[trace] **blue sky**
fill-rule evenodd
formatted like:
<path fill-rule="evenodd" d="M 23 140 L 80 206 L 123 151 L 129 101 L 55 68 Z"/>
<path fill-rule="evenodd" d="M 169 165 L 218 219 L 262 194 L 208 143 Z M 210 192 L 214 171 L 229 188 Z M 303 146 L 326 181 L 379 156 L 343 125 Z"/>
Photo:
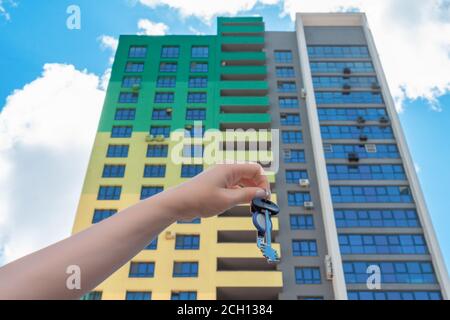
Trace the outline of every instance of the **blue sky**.
<path fill-rule="evenodd" d="M 169 34 L 214 34 L 216 29 L 215 15 L 264 15 L 267 30 L 293 30 L 292 13 L 297 10 L 307 11 L 366 10 L 376 40 L 392 91 L 399 102 L 400 116 L 438 236 L 448 265 L 450 265 L 450 217 L 447 199 L 449 195 L 450 171 L 447 166 L 450 161 L 450 144 L 447 139 L 450 126 L 450 82 L 450 41 L 444 31 L 450 31 L 450 1 L 438 0 L 423 1 L 409 0 L 381 0 L 375 4 L 360 0 L 321 0 L 311 1 L 245 0 L 211 4 L 213 1 L 143 0 L 90 1 L 86 0 L 64 1 L 0 0 L 0 67 L 2 71 L 0 75 L 0 143 L 5 135 L 9 140 L 8 148 L 2 149 L 5 172 L 0 171 L 0 192 L 9 194 L 10 212 L 3 217 L 0 210 L 0 232 L 4 228 L 5 237 L 0 237 L 0 265 L 2 251 L 9 252 L 7 260 L 37 248 L 29 243 L 25 244 L 18 239 L 27 230 L 41 226 L 50 220 L 48 230 L 60 227 L 52 225 L 53 217 L 66 208 L 68 222 L 59 221 L 62 231 L 49 238 L 38 235 L 28 240 L 42 246 L 58 239 L 69 232 L 93 137 L 87 137 L 79 150 L 79 165 L 74 163 L 73 175 L 67 175 L 71 185 L 74 195 L 52 212 L 47 212 L 45 205 L 37 208 L 36 218 L 25 227 L 19 227 L 18 219 L 23 219 L 18 202 L 22 202 L 21 191 L 25 187 L 10 179 L 14 172 L 22 172 L 16 163 L 21 163 L 19 156 L 29 156 L 31 151 L 46 150 L 53 156 L 52 161 L 58 161 L 62 148 L 59 144 L 68 144 L 62 138 L 54 143 L 32 145 L 21 140 L 25 134 L 30 122 L 37 127 L 43 125 L 26 113 L 26 101 L 40 100 L 23 87 L 32 83 L 38 88 L 51 78 L 51 73 L 61 71 L 69 77 L 67 86 L 71 88 L 74 83 L 88 83 L 92 80 L 94 85 L 86 88 L 86 101 L 90 101 L 96 110 L 93 116 L 96 124 L 103 90 L 99 89 L 101 78 L 109 67 L 113 50 L 101 47 L 101 37 L 105 35 L 117 38 L 121 34 L 135 34 L 139 32 L 138 21 L 144 19 L 167 26 Z M 73 3 L 81 7 L 81 30 L 67 30 L 66 25 L 66 8 Z M 25 120 L 8 120 L 4 107 L 12 114 L 20 112 Z M 79 127 L 79 123 L 67 123 L 71 136 Z M 16 133 L 6 132 L 19 121 L 24 121 Z M 6 99 L 17 89 L 22 93 L 7 103 Z M 443 34 L 426 35 L 429 30 L 441 30 Z M 32 113 L 39 112 L 41 105 L 35 104 Z M 45 64 L 53 64 L 51 70 L 43 71 Z M 189 3 L 196 3 L 202 10 L 195 10 Z M 415 32 L 414 39 L 408 39 L 411 30 Z M 393 32 L 383 32 L 388 24 Z M 63 187 L 54 185 L 52 190 L 59 190 Z M 70 70 L 63 66 L 74 66 Z M 57 92 L 65 89 L 58 87 Z"/>

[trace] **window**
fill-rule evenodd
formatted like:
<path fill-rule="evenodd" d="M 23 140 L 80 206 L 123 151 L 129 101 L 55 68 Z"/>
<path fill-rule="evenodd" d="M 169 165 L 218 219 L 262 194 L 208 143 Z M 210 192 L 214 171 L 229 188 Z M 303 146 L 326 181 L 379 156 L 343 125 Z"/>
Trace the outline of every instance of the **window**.
<path fill-rule="evenodd" d="M 199 235 L 177 235 L 176 238 L 175 249 L 178 250 L 197 250 L 199 249 L 199 245 L 200 237 Z"/>
<path fill-rule="evenodd" d="M 198 262 L 176 262 L 174 263 L 173 272 L 173 277 L 197 277 L 198 275 Z"/>
<path fill-rule="evenodd" d="M 136 86 L 140 86 L 142 79 L 140 76 L 124 76 L 122 80 L 122 88 L 132 88 Z"/>
<path fill-rule="evenodd" d="M 292 52 L 287 50 L 276 50 L 274 53 L 276 63 L 292 63 Z"/>
<path fill-rule="evenodd" d="M 321 130 L 322 138 L 327 140 L 336 139 L 358 139 L 362 136 L 365 136 L 369 139 L 392 139 L 394 138 L 391 126 L 382 127 L 378 126 L 366 126 L 362 127 L 354 126 L 327 126 L 323 125 L 325 126 L 321 126 Z"/>
<path fill-rule="evenodd" d="M 282 131 L 281 135 L 282 137 L 282 142 L 286 144 L 299 144 L 303 143 L 303 139 L 302 132 L 300 131 L 290 130 L 292 131 Z"/>
<path fill-rule="evenodd" d="M 178 58 L 180 49 L 179 46 L 163 46 L 161 52 L 161 58 Z"/>
<path fill-rule="evenodd" d="M 206 77 L 189 77 L 189 81 L 188 86 L 190 88 L 206 88 L 208 83 L 208 78 Z"/>
<path fill-rule="evenodd" d="M 207 101 L 207 94 L 203 92 L 189 92 L 188 95 L 187 102 L 190 103 L 206 103 Z"/>
<path fill-rule="evenodd" d="M 145 250 L 155 250 L 157 249 L 158 239 L 159 238 L 156 238 L 152 240 L 145 248 Z"/>
<path fill-rule="evenodd" d="M 89 293 L 84 295 L 81 299 L 82 300 L 101 300 L 102 298 L 102 292 L 98 291 L 93 291 Z"/>
<path fill-rule="evenodd" d="M 130 278 L 150 278 L 154 277 L 154 273 L 155 265 L 153 262 L 131 262 L 130 266 L 129 275 Z"/>
<path fill-rule="evenodd" d="M 191 57 L 194 58 L 208 58 L 209 52 L 209 47 L 207 46 L 193 46 L 191 49 Z"/>
<path fill-rule="evenodd" d="M 392 144 L 376 144 L 375 146 L 376 152 L 367 152 L 366 144 L 358 145 L 344 144 L 346 145 L 338 144 L 329 145 L 330 147 L 325 150 L 325 155 L 326 159 L 343 159 L 348 158 L 348 153 L 355 153 L 361 159 L 396 159 L 400 158 L 399 152 L 397 146 Z"/>
<path fill-rule="evenodd" d="M 133 120 L 135 119 L 136 109 L 126 108 L 128 109 L 117 109 L 115 115 L 115 120 Z"/>
<path fill-rule="evenodd" d="M 204 149 L 203 145 L 185 145 L 183 148 L 183 152 L 182 156 L 186 158 L 198 158 L 203 156 L 203 153 Z"/>
<path fill-rule="evenodd" d="M 156 92 L 155 95 L 154 102 L 157 103 L 173 103 L 174 101 L 174 93 L 170 92 Z"/>
<path fill-rule="evenodd" d="M 118 200 L 120 199 L 121 191 L 121 186 L 100 186 L 99 189 L 97 200 Z"/>
<path fill-rule="evenodd" d="M 287 126 L 296 126 L 300 125 L 301 122 L 299 114 L 281 114 L 280 119 L 282 125 Z"/>
<path fill-rule="evenodd" d="M 315 91 L 315 97 L 317 104 L 383 104 L 383 99 L 380 92 L 372 92 L 362 91 L 345 93 L 343 92 L 319 91 L 321 92 Z"/>
<path fill-rule="evenodd" d="M 380 210 L 373 209 L 371 210 L 335 210 L 334 213 L 337 228 L 412 228 L 417 228 L 421 226 L 416 211 L 411 209 Z"/>
<path fill-rule="evenodd" d="M 166 109 L 154 109 L 152 112 L 152 120 L 171 120 L 172 118 L 172 112 Z"/>
<path fill-rule="evenodd" d="M 296 284 L 320 284 L 321 282 L 320 269 L 317 267 L 297 267 L 296 266 L 295 271 Z"/>
<path fill-rule="evenodd" d="M 191 62 L 190 67 L 190 72 L 193 73 L 204 73 L 208 72 L 208 63 L 204 62 Z"/>
<path fill-rule="evenodd" d="M 311 201 L 311 197 L 309 193 L 310 192 L 288 192 L 288 205 L 291 206 L 303 206 L 305 201 L 306 202 Z"/>
<path fill-rule="evenodd" d="M 163 177 L 165 176 L 166 170 L 166 165 L 145 165 L 144 172 L 144 177 L 148 178 Z"/>
<path fill-rule="evenodd" d="M 171 300 L 196 300 L 197 298 L 197 293 L 194 291 L 187 291 L 183 292 L 172 292 L 171 296 Z"/>
<path fill-rule="evenodd" d="M 94 212 L 92 222 L 94 224 L 98 223 L 110 217 L 116 213 L 117 213 L 117 210 L 113 209 L 95 209 Z"/>
<path fill-rule="evenodd" d="M 292 230 L 313 230 L 314 228 L 314 223 L 313 216 L 309 214 L 296 214 L 294 215 L 290 215 L 290 226 Z"/>
<path fill-rule="evenodd" d="M 294 81 L 279 81 L 278 80 L 277 85 L 278 92 L 296 92 L 297 89 L 296 84 Z"/>
<path fill-rule="evenodd" d="M 334 203 L 409 203 L 413 202 L 412 196 L 408 187 L 392 186 L 330 186 L 332 197 Z"/>
<path fill-rule="evenodd" d="M 439 291 L 380 291 L 348 291 L 348 299 L 351 300 L 442 300 L 442 297 Z"/>
<path fill-rule="evenodd" d="M 194 218 L 193 220 L 187 221 L 177 221 L 177 224 L 200 224 L 201 222 L 201 218 Z"/>
<path fill-rule="evenodd" d="M 160 63 L 159 72 L 173 73 L 177 71 L 177 63 L 175 62 L 162 62 Z"/>
<path fill-rule="evenodd" d="M 293 183 L 298 184 L 300 179 L 308 179 L 308 175 L 306 170 L 286 170 L 285 174 L 286 182 L 289 183 Z"/>
<path fill-rule="evenodd" d="M 338 237 L 340 248 L 342 254 L 390 254 L 429 254 L 426 246 L 424 237 L 420 234 L 381 234 L 377 235 L 371 234 L 339 234 Z"/>
<path fill-rule="evenodd" d="M 205 120 L 206 118 L 206 109 L 187 109 L 186 114 L 186 120 Z"/>
<path fill-rule="evenodd" d="M 383 117 L 387 119 L 387 113 L 385 108 L 318 108 L 318 115 L 320 121 L 356 121 L 361 118 L 367 121 L 379 121 Z"/>
<path fill-rule="evenodd" d="M 298 296 L 297 299 L 300 300 L 324 300 L 323 296 Z"/>
<path fill-rule="evenodd" d="M 126 294 L 126 300 L 151 300 L 151 292 L 135 292 L 127 291 Z"/>
<path fill-rule="evenodd" d="M 367 46 L 308 46 L 307 51 L 308 49 L 308 54 L 310 58 L 369 58 L 369 52 Z"/>
<path fill-rule="evenodd" d="M 341 89 L 344 85 L 348 85 L 352 88 L 367 88 L 378 87 L 378 82 L 376 77 L 368 76 L 355 76 L 344 78 L 345 77 L 329 76 L 313 76 L 313 82 L 314 88 L 336 88 Z"/>
<path fill-rule="evenodd" d="M 294 78 L 295 76 L 294 68 L 292 67 L 276 67 L 276 76 L 280 78 Z"/>
<path fill-rule="evenodd" d="M 130 92 L 121 92 L 119 95 L 118 103 L 137 103 L 138 101 L 139 94 L 138 93 Z"/>
<path fill-rule="evenodd" d="M 167 139 L 170 135 L 170 126 L 151 126 L 150 131 L 150 135 L 157 136 L 163 136 Z"/>
<path fill-rule="evenodd" d="M 144 63 L 142 62 L 127 62 L 125 69 L 125 72 L 130 73 L 139 73 L 144 71 Z"/>
<path fill-rule="evenodd" d="M 318 254 L 317 249 L 317 245 L 316 240 L 293 240 L 292 242 L 292 246 L 293 256 L 317 256 Z"/>
<path fill-rule="evenodd" d="M 352 73 L 374 73 L 374 68 L 372 62 L 311 62 L 310 65 L 312 73 L 342 73 L 346 70 L 348 70 Z"/>
<path fill-rule="evenodd" d="M 103 171 L 102 177 L 105 178 L 123 178 L 125 173 L 125 165 L 105 165 Z"/>
<path fill-rule="evenodd" d="M 156 88 L 172 88 L 176 86 L 176 77 L 172 76 L 159 76 L 157 80 Z"/>
<path fill-rule="evenodd" d="M 111 138 L 127 138 L 131 137 L 132 133 L 132 126 L 113 126 L 111 133 Z"/>
<path fill-rule="evenodd" d="M 285 152 L 284 159 L 285 163 L 304 163 L 305 161 L 305 154 L 303 150 L 287 150 L 287 152 Z"/>
<path fill-rule="evenodd" d="M 163 187 L 159 186 L 143 186 L 141 190 L 141 194 L 140 199 L 143 200 L 153 196 L 163 191 Z"/>
<path fill-rule="evenodd" d="M 282 108 L 297 108 L 299 107 L 299 103 L 298 98 L 294 97 L 279 97 L 279 107 Z"/>
<path fill-rule="evenodd" d="M 193 177 L 197 175 L 203 171 L 203 165 L 182 165 L 181 172 L 181 177 L 185 178 L 189 178 Z"/>
<path fill-rule="evenodd" d="M 124 158 L 128 157 L 129 147 L 129 145 L 109 145 L 107 151 L 107 157 L 110 158 Z"/>
<path fill-rule="evenodd" d="M 203 137 L 203 136 L 205 132 L 205 128 L 204 126 L 194 125 L 189 125 L 185 127 L 185 137 L 189 138 L 192 137 Z"/>
<path fill-rule="evenodd" d="M 406 176 L 402 165 L 338 165 L 328 164 L 327 166 L 328 178 L 331 180 L 406 180 Z"/>
<path fill-rule="evenodd" d="M 147 53 L 147 47 L 145 46 L 130 46 L 128 58 L 145 58 Z"/>
<path fill-rule="evenodd" d="M 163 158 L 167 157 L 168 153 L 168 146 L 166 145 L 148 145 L 147 150 L 147 157 L 150 158 Z"/>
<path fill-rule="evenodd" d="M 436 279 L 431 262 L 408 261 L 406 262 L 391 262 L 385 261 L 381 262 L 377 261 L 378 262 L 343 262 L 343 266 L 346 284 L 366 283 L 371 274 L 366 272 L 370 266 L 375 265 L 380 268 L 381 283 L 384 285 L 389 284 L 433 284 L 437 282 Z"/>

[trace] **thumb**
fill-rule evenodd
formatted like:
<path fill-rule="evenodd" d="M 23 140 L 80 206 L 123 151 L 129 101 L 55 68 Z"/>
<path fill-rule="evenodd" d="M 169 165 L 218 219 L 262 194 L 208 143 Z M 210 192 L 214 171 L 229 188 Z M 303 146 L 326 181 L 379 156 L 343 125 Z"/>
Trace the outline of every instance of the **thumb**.
<path fill-rule="evenodd" d="M 264 189 L 256 187 L 243 187 L 245 188 L 228 189 L 227 192 L 231 198 L 233 202 L 234 205 L 243 204 L 250 202 L 252 199 L 256 197 L 261 198 L 267 198 L 268 194 L 267 193 Z"/>

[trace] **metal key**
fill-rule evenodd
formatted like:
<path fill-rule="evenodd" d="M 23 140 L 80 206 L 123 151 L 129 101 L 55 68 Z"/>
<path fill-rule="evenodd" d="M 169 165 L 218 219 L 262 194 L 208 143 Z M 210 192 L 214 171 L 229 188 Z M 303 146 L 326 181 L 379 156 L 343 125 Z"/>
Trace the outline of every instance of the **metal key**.
<path fill-rule="evenodd" d="M 279 213 L 279 207 L 274 203 L 269 200 L 260 198 L 256 198 L 252 200 L 251 209 L 253 216 L 253 222 L 257 230 L 257 245 L 260 250 L 269 263 L 276 263 L 280 261 L 277 251 L 273 249 L 271 245 L 272 241 L 271 237 L 272 229 L 272 225 L 271 216 Z"/>

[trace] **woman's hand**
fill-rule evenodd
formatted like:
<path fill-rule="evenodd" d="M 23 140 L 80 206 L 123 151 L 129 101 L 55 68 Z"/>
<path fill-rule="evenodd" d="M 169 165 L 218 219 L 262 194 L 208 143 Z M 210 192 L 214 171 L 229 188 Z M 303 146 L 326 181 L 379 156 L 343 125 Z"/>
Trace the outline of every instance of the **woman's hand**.
<path fill-rule="evenodd" d="M 239 204 L 249 203 L 255 197 L 267 198 L 270 197 L 270 186 L 263 169 L 259 164 L 253 163 L 245 164 L 221 164 L 210 168 L 204 172 L 184 183 L 157 196 L 175 213 L 175 220 L 186 220 L 198 217 L 210 217 L 221 213 Z"/>

